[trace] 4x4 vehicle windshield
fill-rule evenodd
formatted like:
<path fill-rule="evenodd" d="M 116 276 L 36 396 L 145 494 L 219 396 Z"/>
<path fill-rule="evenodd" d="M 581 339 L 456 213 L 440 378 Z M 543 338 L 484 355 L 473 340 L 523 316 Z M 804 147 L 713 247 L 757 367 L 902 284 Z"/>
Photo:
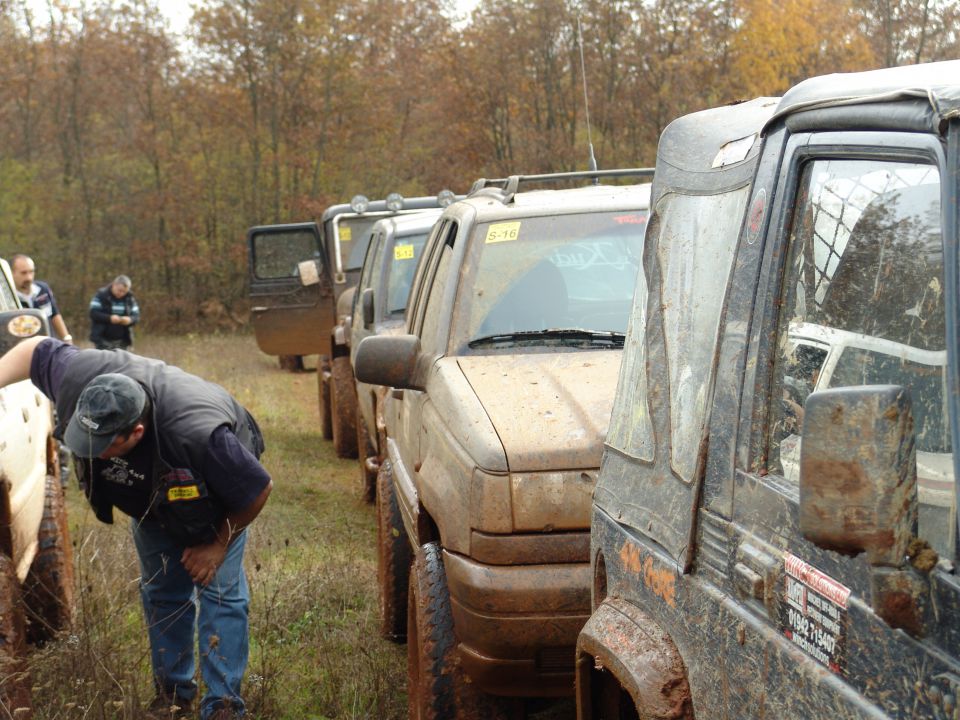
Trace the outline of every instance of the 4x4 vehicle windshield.
<path fill-rule="evenodd" d="M 479 224 L 474 231 L 471 254 L 467 257 L 452 333 L 453 347 L 485 348 L 490 346 L 547 344 L 610 345 L 612 333 L 621 341 L 626 328 L 646 222 L 646 212 L 597 212 L 522 218 L 510 221 Z M 576 329 L 579 333 L 545 332 Z"/>
<path fill-rule="evenodd" d="M 407 303 L 417 264 L 423 247 L 428 236 L 427 232 L 406 235 L 398 239 L 393 248 L 393 253 L 389 263 L 384 269 L 379 264 L 374 272 L 374 277 L 370 285 L 378 287 L 381 283 L 377 277 L 381 271 L 386 274 L 386 315 L 390 318 L 402 318 L 405 312 Z"/>

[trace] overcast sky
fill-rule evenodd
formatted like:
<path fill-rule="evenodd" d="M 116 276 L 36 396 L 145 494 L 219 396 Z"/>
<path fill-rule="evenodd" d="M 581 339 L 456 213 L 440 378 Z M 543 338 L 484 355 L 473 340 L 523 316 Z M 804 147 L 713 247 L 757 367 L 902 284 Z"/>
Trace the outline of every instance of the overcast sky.
<path fill-rule="evenodd" d="M 158 5 L 161 10 L 170 21 L 171 28 L 174 32 L 181 33 L 185 30 L 192 16 L 193 10 L 192 6 L 197 4 L 198 0 L 158 0 Z M 454 0 L 458 15 L 465 16 L 478 4 L 479 0 Z M 47 0 L 27 0 L 27 5 L 32 8 L 35 17 L 44 17 L 47 12 Z M 66 0 L 65 4 L 74 6 L 79 5 L 82 0 Z M 408 0 L 414 3 L 418 0 Z"/>

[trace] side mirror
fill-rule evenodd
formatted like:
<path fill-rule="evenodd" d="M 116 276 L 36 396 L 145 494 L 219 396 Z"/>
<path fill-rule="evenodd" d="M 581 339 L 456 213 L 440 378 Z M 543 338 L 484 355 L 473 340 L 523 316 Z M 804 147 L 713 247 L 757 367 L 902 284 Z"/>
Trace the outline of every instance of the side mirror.
<path fill-rule="evenodd" d="M 870 565 L 898 568 L 903 566 L 910 542 L 917 532 L 918 502 L 915 437 L 910 394 L 901 386 L 861 386 L 833 389 L 812 393 L 805 402 L 800 463 L 800 528 L 805 538 L 822 548 L 849 555 L 865 552 Z"/>
<path fill-rule="evenodd" d="M 364 328 L 369 328 L 373 326 L 375 318 L 374 307 L 374 291 L 371 287 L 363 290 L 361 297 L 362 313 L 362 320 Z"/>
<path fill-rule="evenodd" d="M 320 283 L 319 267 L 316 260 L 306 260 L 298 263 L 297 267 L 298 275 L 303 286 L 312 286 Z"/>
<path fill-rule="evenodd" d="M 37 336 L 50 336 L 48 320 L 39 309 L 23 309 L 0 312 L 0 355 L 4 354 L 23 340 Z"/>
<path fill-rule="evenodd" d="M 363 339 L 357 347 L 354 362 L 355 377 L 361 382 L 401 389 L 422 390 L 423 386 L 417 375 L 417 365 L 421 349 L 419 337 L 412 335 L 372 335 Z"/>

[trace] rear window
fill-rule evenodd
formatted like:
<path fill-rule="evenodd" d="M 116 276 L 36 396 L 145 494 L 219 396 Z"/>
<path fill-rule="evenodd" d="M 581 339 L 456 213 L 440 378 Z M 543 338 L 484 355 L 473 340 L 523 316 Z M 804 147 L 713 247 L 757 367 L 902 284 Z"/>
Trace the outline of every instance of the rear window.
<path fill-rule="evenodd" d="M 259 279 L 280 279 L 296 277 L 298 273 L 298 264 L 302 261 L 319 257 L 316 237 L 312 232 L 305 230 L 256 233 L 253 238 L 254 274 Z"/>

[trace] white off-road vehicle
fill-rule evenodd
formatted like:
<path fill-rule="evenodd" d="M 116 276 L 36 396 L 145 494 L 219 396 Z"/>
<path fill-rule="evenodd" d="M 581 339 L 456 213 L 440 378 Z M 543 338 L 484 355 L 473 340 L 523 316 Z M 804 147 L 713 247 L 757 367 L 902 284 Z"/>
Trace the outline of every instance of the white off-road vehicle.
<path fill-rule="evenodd" d="M 52 403 L 28 380 L 0 388 L 0 705 L 9 711 L 30 706 L 30 683 L 25 671 L 24 654 L 26 640 L 42 641 L 69 624 L 73 605 L 73 566 L 59 466 L 58 445 L 53 436 Z M 21 308 L 16 297 L 8 263 L 0 259 L 0 355 L 24 339 L 50 333 L 41 311 Z"/>

